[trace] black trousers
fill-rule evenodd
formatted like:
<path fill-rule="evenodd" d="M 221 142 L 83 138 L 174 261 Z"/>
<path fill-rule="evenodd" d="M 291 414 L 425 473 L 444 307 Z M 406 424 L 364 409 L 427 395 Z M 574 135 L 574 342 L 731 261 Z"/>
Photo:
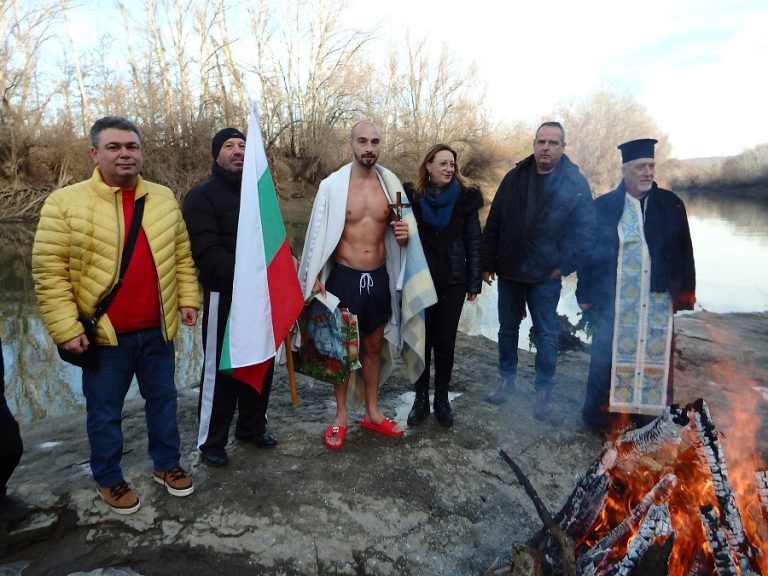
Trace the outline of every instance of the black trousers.
<path fill-rule="evenodd" d="M 425 368 L 416 385 L 428 387 L 432 353 L 434 353 L 434 374 L 435 390 L 442 389 L 447 390 L 451 377 L 454 361 L 455 344 L 458 326 L 466 294 L 466 284 L 448 286 L 437 290 L 438 302 L 425 310 L 425 328 L 426 332 L 425 355 Z"/>
<path fill-rule="evenodd" d="M 4 362 L 2 356 L 0 344 L 0 397 L 0 499 L 6 495 L 8 481 L 20 461 L 23 451 L 23 445 L 18 424 L 10 411 L 4 395 L 5 386 L 4 371 Z"/>
<path fill-rule="evenodd" d="M 228 441 L 229 429 L 237 409 L 238 415 L 235 431 L 236 437 L 251 438 L 266 432 L 267 422 L 266 413 L 273 379 L 274 363 L 271 362 L 265 376 L 261 393 L 257 392 L 253 387 L 219 371 L 218 368 L 225 331 L 231 305 L 231 293 L 204 292 L 204 312 L 203 335 L 204 361 L 200 388 L 199 409 L 200 426 L 198 436 L 198 448 L 202 451 L 224 448 Z M 267 327 L 254 327 L 254 329 L 267 329 Z"/>

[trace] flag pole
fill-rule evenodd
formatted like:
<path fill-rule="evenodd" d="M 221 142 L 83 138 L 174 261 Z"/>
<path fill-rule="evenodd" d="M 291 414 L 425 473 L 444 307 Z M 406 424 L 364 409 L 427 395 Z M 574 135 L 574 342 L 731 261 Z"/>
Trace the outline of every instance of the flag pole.
<path fill-rule="evenodd" d="M 291 398 L 291 403 L 294 408 L 298 405 L 298 398 L 295 371 L 293 361 L 291 336 L 290 331 L 286 336 L 284 343 L 286 354 L 287 368 Z"/>

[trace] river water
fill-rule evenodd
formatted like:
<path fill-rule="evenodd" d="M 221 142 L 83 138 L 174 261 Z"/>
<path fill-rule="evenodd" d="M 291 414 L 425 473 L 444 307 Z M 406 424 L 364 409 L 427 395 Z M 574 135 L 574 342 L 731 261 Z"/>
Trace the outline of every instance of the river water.
<path fill-rule="evenodd" d="M 2 223 L 0 227 L 0 331 L 6 368 L 6 395 L 12 410 L 20 421 L 26 422 L 82 410 L 79 369 L 60 361 L 38 315 L 30 272 L 31 247 L 34 235 L 34 225 Z M 768 253 L 768 202 L 698 196 L 685 198 L 690 223 L 697 269 L 697 310 L 704 309 L 714 312 L 744 312 L 768 310 L 768 268 L 765 264 Z M 496 306 L 496 283 L 492 287 L 484 286 L 483 292 L 474 303 L 465 303 L 459 330 L 472 335 L 482 335 L 495 341 L 498 328 Z M 198 383 L 202 351 L 200 331 L 199 327 L 193 329 L 182 328 L 176 343 L 177 367 L 177 383 L 180 388 L 193 387 Z M 564 279 L 559 311 L 575 323 L 579 317 L 575 299 L 576 278 L 572 276 Z M 293 247 L 301 246 L 306 220 L 285 223 Z M 529 323 L 521 326 L 521 347 L 527 347 Z M 131 394 L 137 394 L 134 384 Z"/>

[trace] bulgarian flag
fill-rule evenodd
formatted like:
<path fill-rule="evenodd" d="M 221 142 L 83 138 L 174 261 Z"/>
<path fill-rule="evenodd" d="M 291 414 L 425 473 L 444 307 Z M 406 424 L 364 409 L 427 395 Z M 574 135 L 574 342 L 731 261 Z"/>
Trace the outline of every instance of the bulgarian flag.
<path fill-rule="evenodd" d="M 226 328 L 219 369 L 261 391 L 265 374 L 278 349 L 296 320 L 303 305 L 303 297 L 294 265 L 264 148 L 258 117 L 254 106 L 250 116 L 242 177 L 241 201 L 236 248 L 236 259 L 231 309 Z"/>

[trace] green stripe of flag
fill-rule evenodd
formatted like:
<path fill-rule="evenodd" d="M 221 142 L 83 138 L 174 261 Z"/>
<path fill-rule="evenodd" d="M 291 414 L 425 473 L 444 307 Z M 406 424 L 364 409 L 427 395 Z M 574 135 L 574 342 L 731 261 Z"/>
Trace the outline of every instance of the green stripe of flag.
<path fill-rule="evenodd" d="M 266 264 L 269 266 L 282 244 L 286 236 L 285 228 L 283 223 L 275 190 L 269 169 L 266 169 L 258 181 L 259 201 Z"/>

